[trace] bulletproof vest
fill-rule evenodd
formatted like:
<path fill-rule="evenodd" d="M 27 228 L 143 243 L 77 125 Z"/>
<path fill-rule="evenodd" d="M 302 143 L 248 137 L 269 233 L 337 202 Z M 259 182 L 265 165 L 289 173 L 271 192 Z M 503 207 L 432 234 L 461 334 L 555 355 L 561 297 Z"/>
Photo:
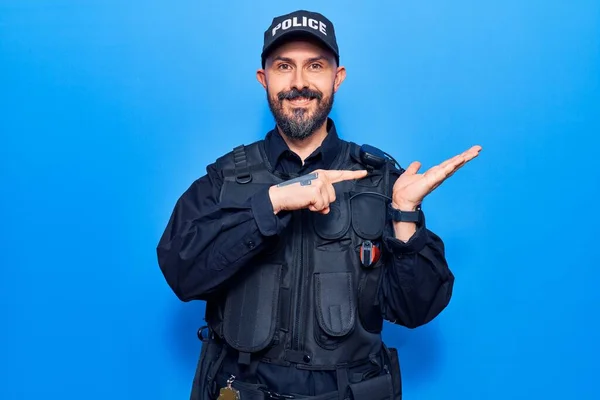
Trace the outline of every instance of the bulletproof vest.
<path fill-rule="evenodd" d="M 342 149 L 329 169 L 369 169 L 369 175 L 364 179 L 335 183 L 336 201 L 332 203 L 328 214 L 321 214 L 307 209 L 292 211 L 291 220 L 282 233 L 269 243 L 268 248 L 253 259 L 229 281 L 220 298 L 207 302 L 206 321 L 217 336 L 239 352 L 239 363 L 248 364 L 253 359 L 284 365 L 295 364 L 298 368 L 325 369 L 372 358 L 381 351 L 382 314 L 378 302 L 378 290 L 383 268 L 382 258 L 374 265 L 365 266 L 360 257 L 361 245 L 369 241 L 382 248 L 382 235 L 386 226 L 386 210 L 389 180 L 388 173 L 390 165 L 386 164 L 377 169 L 369 167 L 360 159 L 358 145 L 342 140 Z M 241 202 L 260 190 L 291 178 L 274 172 L 267 158 L 261 140 L 248 146 L 240 146 L 218 160 L 217 165 L 225 177 L 219 200 Z"/>

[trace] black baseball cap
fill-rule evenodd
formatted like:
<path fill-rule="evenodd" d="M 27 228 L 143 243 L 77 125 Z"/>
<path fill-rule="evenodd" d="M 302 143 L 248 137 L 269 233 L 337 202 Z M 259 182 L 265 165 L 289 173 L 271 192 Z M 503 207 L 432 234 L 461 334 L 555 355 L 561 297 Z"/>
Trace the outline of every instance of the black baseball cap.
<path fill-rule="evenodd" d="M 293 12 L 273 18 L 271 25 L 264 33 L 264 43 L 261 56 L 263 69 L 269 52 L 287 40 L 300 37 L 308 37 L 315 38 L 333 52 L 339 65 L 339 51 L 336 39 L 333 23 L 323 15 L 319 13 L 303 10 L 298 10 Z"/>

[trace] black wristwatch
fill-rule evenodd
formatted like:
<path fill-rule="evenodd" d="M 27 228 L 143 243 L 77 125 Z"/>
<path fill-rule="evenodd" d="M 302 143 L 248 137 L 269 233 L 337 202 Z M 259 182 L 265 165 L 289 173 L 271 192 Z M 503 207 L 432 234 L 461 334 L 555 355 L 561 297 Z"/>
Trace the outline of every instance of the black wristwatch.
<path fill-rule="evenodd" d="M 399 222 L 408 222 L 421 223 L 423 220 L 423 216 L 422 211 L 420 206 L 414 211 L 402 211 L 394 208 L 390 202 L 388 205 L 388 215 L 392 221 Z"/>

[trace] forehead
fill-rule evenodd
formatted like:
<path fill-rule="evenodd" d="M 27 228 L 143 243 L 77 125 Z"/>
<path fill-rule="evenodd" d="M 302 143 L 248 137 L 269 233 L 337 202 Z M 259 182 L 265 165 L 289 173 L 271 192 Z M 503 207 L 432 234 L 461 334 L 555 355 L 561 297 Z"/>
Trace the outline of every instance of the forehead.
<path fill-rule="evenodd" d="M 282 44 L 272 51 L 268 58 L 273 59 L 276 57 L 283 57 L 297 60 L 308 59 L 322 56 L 330 59 L 334 59 L 332 52 L 316 41 L 307 39 L 298 39 L 294 40 L 290 40 Z"/>

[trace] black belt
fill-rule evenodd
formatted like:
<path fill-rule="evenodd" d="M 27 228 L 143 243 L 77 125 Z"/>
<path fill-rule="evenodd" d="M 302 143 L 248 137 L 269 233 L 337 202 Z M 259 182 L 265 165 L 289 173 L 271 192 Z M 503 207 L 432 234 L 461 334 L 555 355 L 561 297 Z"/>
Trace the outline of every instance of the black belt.
<path fill-rule="evenodd" d="M 247 400 L 300 400 L 304 399 L 309 400 L 338 400 L 338 391 L 330 392 L 322 395 L 314 396 L 308 396 L 289 394 L 281 394 L 268 389 L 264 384 L 252 384 L 235 380 L 231 386 L 240 392 L 240 400 Z M 219 388 L 227 387 L 227 377 L 221 374 L 216 379 Z"/>
<path fill-rule="evenodd" d="M 268 389 L 264 384 L 252 384 L 234 380 L 232 386 L 235 389 L 239 391 L 241 400 L 340 400 L 340 395 L 338 391 L 330 392 L 321 395 L 311 396 L 277 393 Z M 348 395 L 341 398 L 347 400 L 394 400 L 393 393 L 392 379 L 390 373 L 386 374 L 357 383 L 348 385 L 349 391 Z M 227 376 L 220 374 L 215 378 L 219 388 L 223 388 L 227 386 Z"/>

